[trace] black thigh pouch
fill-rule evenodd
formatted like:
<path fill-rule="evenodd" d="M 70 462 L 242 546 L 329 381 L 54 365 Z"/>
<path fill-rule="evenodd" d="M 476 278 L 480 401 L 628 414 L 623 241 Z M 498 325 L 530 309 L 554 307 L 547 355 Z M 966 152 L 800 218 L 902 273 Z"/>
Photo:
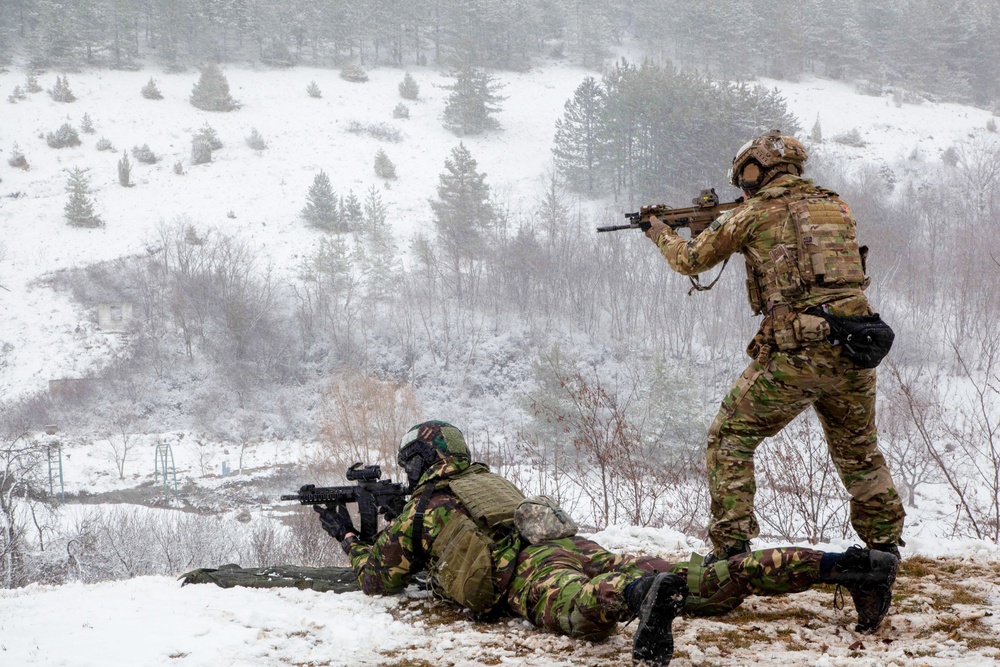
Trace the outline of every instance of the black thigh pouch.
<path fill-rule="evenodd" d="M 830 333 L 828 340 L 831 344 L 840 346 L 845 356 L 855 363 L 858 367 L 868 369 L 877 367 L 890 350 L 895 336 L 893 330 L 878 314 L 857 316 L 836 316 L 819 309 L 810 309 L 810 313 L 822 316 L 830 325 Z"/>

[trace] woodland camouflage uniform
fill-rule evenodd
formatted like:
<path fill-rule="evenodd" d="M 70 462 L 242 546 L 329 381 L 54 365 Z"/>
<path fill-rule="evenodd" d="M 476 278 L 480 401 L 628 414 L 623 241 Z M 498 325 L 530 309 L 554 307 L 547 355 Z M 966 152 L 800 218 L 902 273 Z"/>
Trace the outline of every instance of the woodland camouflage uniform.
<path fill-rule="evenodd" d="M 609 552 L 590 540 L 576 536 L 527 545 L 516 530 L 511 527 L 494 532 L 493 552 L 495 595 L 485 611 L 510 611 L 545 629 L 592 641 L 601 640 L 613 634 L 619 622 L 629 621 L 636 615 L 627 602 L 626 588 L 647 573 L 671 572 L 685 578 L 692 594 L 684 606 L 687 614 L 722 614 L 738 606 L 749 594 L 774 595 L 802 591 L 821 581 L 821 563 L 825 553 L 807 549 L 781 548 L 741 554 L 714 567 L 689 569 L 690 562 L 672 563 L 656 557 L 636 557 Z M 444 456 L 420 477 L 419 484 L 401 514 L 377 535 L 371 546 L 349 536 L 343 543 L 363 591 L 368 594 L 391 594 L 404 590 L 412 575 L 422 570 L 435 573 L 436 542 L 451 521 L 471 515 L 453 491 L 441 486 L 446 481 L 486 470 L 481 464 L 470 464 L 466 457 Z M 420 548 L 415 548 L 420 500 L 427 490 L 423 513 Z"/>
<path fill-rule="evenodd" d="M 725 398 L 708 434 L 707 455 L 711 501 L 710 536 L 718 558 L 741 551 L 760 532 L 754 513 L 754 451 L 763 438 L 773 436 L 810 405 L 815 409 L 824 430 L 833 462 L 851 498 L 850 515 L 853 528 L 869 547 L 899 544 L 905 511 L 877 443 L 875 420 L 876 370 L 859 368 L 825 339 L 829 329 L 819 331 L 824 318 L 805 315 L 807 309 L 825 306 L 831 315 L 848 316 L 873 314 L 862 289 L 867 286 L 863 265 L 865 251 L 857 249 L 854 216 L 836 193 L 818 187 L 792 170 L 769 178 L 745 204 L 724 214 L 706 230 L 688 241 L 668 227 L 647 232 L 673 269 L 685 275 L 697 275 L 739 252 L 745 256 L 751 310 L 766 317 L 747 350 L 753 360 Z M 790 212 L 800 202 L 811 202 L 813 218 L 833 219 L 834 238 L 829 242 L 835 262 L 848 267 L 847 278 L 790 291 L 778 266 L 787 260 L 783 245 L 789 245 Z"/>

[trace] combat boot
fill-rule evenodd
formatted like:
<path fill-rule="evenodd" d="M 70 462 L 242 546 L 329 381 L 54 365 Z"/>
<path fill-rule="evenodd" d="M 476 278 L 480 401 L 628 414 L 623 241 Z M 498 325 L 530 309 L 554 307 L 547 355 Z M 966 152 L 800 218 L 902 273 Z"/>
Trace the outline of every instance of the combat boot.
<path fill-rule="evenodd" d="M 828 572 L 821 572 L 821 582 L 837 584 L 847 589 L 851 596 L 858 614 L 858 622 L 855 628 L 856 632 L 871 633 L 876 630 L 886 615 L 890 606 L 892 589 L 899 561 L 891 553 L 854 546 L 849 548 L 835 560 Z"/>
<path fill-rule="evenodd" d="M 686 582 L 682 577 L 670 573 L 646 574 L 628 587 L 625 595 L 628 606 L 637 615 L 638 623 L 633 642 L 633 667 L 667 667 L 671 661 L 673 650 L 672 621 L 682 611 L 688 592 Z"/>

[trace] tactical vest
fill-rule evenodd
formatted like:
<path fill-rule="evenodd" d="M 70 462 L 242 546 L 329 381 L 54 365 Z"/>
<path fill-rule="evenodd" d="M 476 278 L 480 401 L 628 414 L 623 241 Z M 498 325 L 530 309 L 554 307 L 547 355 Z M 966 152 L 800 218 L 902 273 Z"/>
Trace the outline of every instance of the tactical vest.
<path fill-rule="evenodd" d="M 763 199 L 779 199 L 786 203 L 787 212 L 778 237 L 778 243 L 766 253 L 759 267 L 746 260 L 748 297 L 754 314 L 768 314 L 778 306 L 787 305 L 792 312 L 808 301 L 814 288 L 863 288 L 867 286 L 861 252 L 856 235 L 856 223 L 848 207 L 831 191 L 819 188 L 807 193 L 795 193 L 783 186 L 763 190 L 759 196 Z"/>
<path fill-rule="evenodd" d="M 436 490 L 449 489 L 459 500 L 472 517 L 456 512 L 451 515 L 431 547 L 430 580 L 436 591 L 442 595 L 478 613 L 492 609 L 503 590 L 496 576 L 493 548 L 498 537 L 513 530 L 514 511 L 524 497 L 516 487 L 503 477 L 491 473 L 482 464 L 473 464 L 469 469 L 436 485 Z"/>

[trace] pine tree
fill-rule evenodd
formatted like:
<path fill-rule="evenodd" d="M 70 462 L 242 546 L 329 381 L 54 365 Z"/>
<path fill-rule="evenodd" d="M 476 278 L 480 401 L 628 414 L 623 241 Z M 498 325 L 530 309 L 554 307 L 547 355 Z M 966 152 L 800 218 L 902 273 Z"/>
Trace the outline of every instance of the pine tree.
<path fill-rule="evenodd" d="M 383 149 L 380 148 L 377 152 L 374 159 L 374 170 L 377 176 L 385 179 L 394 180 L 397 178 L 395 166 Z"/>
<path fill-rule="evenodd" d="M 131 187 L 130 177 L 131 169 L 131 165 L 128 156 L 127 151 L 123 151 L 122 159 L 118 163 L 118 175 L 120 184 L 125 187 Z"/>
<path fill-rule="evenodd" d="M 265 150 L 268 146 L 267 142 L 259 132 L 256 127 L 253 127 L 250 135 L 245 140 L 248 146 L 254 150 L 259 151 Z"/>
<path fill-rule="evenodd" d="M 406 72 L 402 81 L 398 86 L 399 93 L 402 98 L 409 100 L 417 100 L 419 93 L 419 87 L 415 80 L 409 72 Z"/>
<path fill-rule="evenodd" d="M 61 76 L 57 76 L 56 82 L 52 89 L 48 91 L 51 98 L 55 101 L 65 103 L 73 103 L 76 99 L 69 87 L 68 81 L 68 77 Z"/>
<path fill-rule="evenodd" d="M 479 134 L 487 130 L 500 128 L 500 123 L 492 116 L 502 110 L 500 103 L 506 98 L 499 95 L 498 91 L 504 87 L 495 78 L 484 70 L 471 66 L 463 66 L 451 75 L 457 80 L 448 88 L 452 91 L 447 101 L 444 113 L 444 127 L 459 136 Z"/>
<path fill-rule="evenodd" d="M 89 190 L 89 182 L 86 175 L 86 170 L 78 168 L 71 169 L 66 189 L 70 196 L 64 209 L 65 217 L 69 225 L 76 227 L 83 227 L 92 228 L 105 226 L 103 222 L 94 210 L 93 203 L 88 196 Z"/>
<path fill-rule="evenodd" d="M 80 130 L 85 133 L 92 134 L 96 131 L 95 130 L 92 120 L 88 113 L 84 113 L 83 117 L 81 119 Z"/>
<path fill-rule="evenodd" d="M 223 145 L 215 130 L 206 122 L 199 130 L 195 136 L 204 140 L 213 151 L 221 149 Z"/>
<path fill-rule="evenodd" d="M 358 254 L 369 298 L 380 299 L 388 296 L 392 293 L 396 268 L 396 248 L 391 229 L 387 221 L 388 208 L 383 202 L 377 188 L 372 185 L 364 202 L 364 223 L 360 250 Z"/>
<path fill-rule="evenodd" d="M 464 266 L 482 258 L 487 246 L 489 232 L 498 215 L 489 200 L 490 194 L 489 186 L 485 182 L 485 174 L 477 171 L 477 163 L 463 143 L 460 143 L 445 161 L 445 172 L 440 174 L 436 200 L 431 200 L 438 240 L 455 274 L 457 292 L 462 293 L 462 271 Z"/>
<path fill-rule="evenodd" d="M 590 194 L 594 193 L 598 183 L 600 165 L 604 149 L 603 120 L 606 103 L 606 95 L 599 83 L 589 75 L 577 88 L 572 99 L 566 102 L 564 116 L 556 121 L 553 155 L 556 167 L 570 188 Z"/>
<path fill-rule="evenodd" d="M 322 97 L 321 91 L 319 87 L 314 80 L 306 87 L 307 94 L 311 97 L 318 99 Z"/>
<path fill-rule="evenodd" d="M 302 217 L 309 225 L 328 231 L 340 231 L 341 221 L 337 199 L 328 176 L 321 170 L 314 178 L 313 183 L 308 190 L 306 204 L 301 213 Z"/>
<path fill-rule="evenodd" d="M 208 163 L 212 161 L 212 149 L 209 140 L 198 134 L 192 137 L 191 154 L 191 163 L 195 165 Z"/>
<path fill-rule="evenodd" d="M 66 122 L 56 132 L 46 134 L 46 143 L 51 147 L 56 148 L 73 147 L 81 144 L 77 131 Z"/>
<path fill-rule="evenodd" d="M 811 142 L 818 144 L 822 143 L 823 139 L 822 132 L 819 115 L 818 114 L 816 120 L 813 126 L 809 137 Z"/>
<path fill-rule="evenodd" d="M 163 97 L 156 84 L 154 79 L 151 77 L 148 83 L 141 89 L 141 93 L 144 98 L 154 100 L 162 99 Z"/>
<path fill-rule="evenodd" d="M 353 192 L 353 190 L 349 190 L 348 195 L 342 200 L 340 208 L 342 218 L 346 227 L 349 231 L 357 229 L 362 225 L 364 218 L 364 214 L 361 202 Z"/>
<path fill-rule="evenodd" d="M 202 110 L 226 112 L 239 108 L 239 103 L 230 96 L 228 81 L 217 64 L 210 62 L 201 72 L 199 80 L 193 88 L 190 100 L 192 105 Z"/>

